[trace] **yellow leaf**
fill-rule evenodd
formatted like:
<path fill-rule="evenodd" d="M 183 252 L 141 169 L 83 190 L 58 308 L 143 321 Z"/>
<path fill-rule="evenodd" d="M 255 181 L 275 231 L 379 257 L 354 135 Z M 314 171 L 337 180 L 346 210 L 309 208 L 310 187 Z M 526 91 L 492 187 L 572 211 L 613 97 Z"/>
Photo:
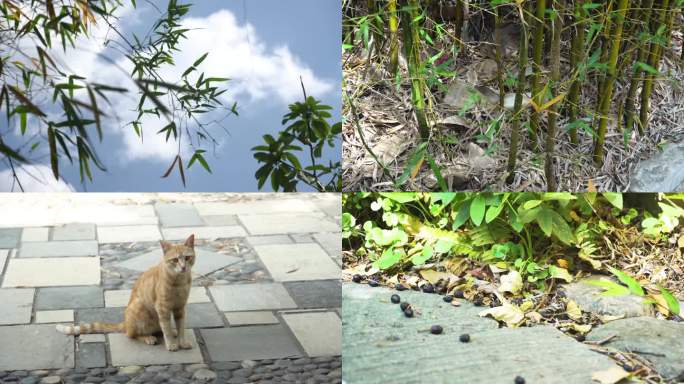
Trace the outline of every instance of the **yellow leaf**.
<path fill-rule="evenodd" d="M 593 179 L 589 179 L 588 181 L 587 192 L 593 192 L 593 193 L 597 192 L 596 188 L 593 182 Z"/>
<path fill-rule="evenodd" d="M 679 239 L 678 240 L 678 247 L 680 248 L 684 248 L 684 235 L 680 235 Z"/>
<path fill-rule="evenodd" d="M 411 179 L 414 179 L 421 168 L 424 161 L 424 158 L 421 158 L 414 168 L 412 170 L 410 176 Z"/>
<path fill-rule="evenodd" d="M 499 292 L 509 292 L 515 294 L 519 293 L 523 287 L 523 283 L 521 275 L 517 271 L 513 270 L 506 275 L 502 275 L 500 279 L 501 283 L 498 289 Z"/>
<path fill-rule="evenodd" d="M 602 371 L 592 372 L 592 380 L 597 381 L 602 384 L 614 384 L 629 376 L 630 374 L 622 368 L 616 365 L 606 370 Z"/>
<path fill-rule="evenodd" d="M 480 312 L 479 316 L 483 317 L 490 316 L 499 321 L 503 321 L 510 327 L 516 327 L 522 324 L 525 318 L 524 314 L 521 309 L 517 306 L 509 303 L 505 303 L 501 306 L 495 307 Z"/>
<path fill-rule="evenodd" d="M 534 305 L 532 301 L 525 301 L 520 305 L 520 309 L 524 312 L 526 312 L 534 307 Z"/>
<path fill-rule="evenodd" d="M 569 266 L 569 264 L 567 260 L 565 259 L 558 259 L 557 262 L 557 264 L 559 267 L 567 269 Z"/>
<path fill-rule="evenodd" d="M 587 334 L 592 328 L 593 327 L 589 324 L 583 324 L 581 325 L 576 323 L 572 323 L 568 326 L 576 332 L 577 332 L 581 334 Z"/>
<path fill-rule="evenodd" d="M 540 323 L 543 317 L 542 318 L 541 314 L 535 311 L 531 311 L 533 312 L 526 313 L 525 316 L 525 317 L 529 319 L 534 323 Z"/>
<path fill-rule="evenodd" d="M 426 280 L 428 280 L 431 284 L 435 284 L 440 280 L 448 280 L 449 276 L 447 273 L 443 272 L 438 272 L 434 270 L 430 269 L 428 270 L 422 270 L 420 271 L 420 275 Z"/>
<path fill-rule="evenodd" d="M 540 110 L 543 111 L 547 109 L 558 102 L 564 99 L 565 95 L 565 93 L 563 93 L 558 95 L 552 99 L 541 106 Z"/>
<path fill-rule="evenodd" d="M 649 296 L 651 298 L 655 301 L 656 309 L 662 314 L 666 316 L 669 316 L 670 312 L 667 302 L 664 297 L 660 294 L 651 293 Z"/>
<path fill-rule="evenodd" d="M 573 320 L 578 320 L 582 318 L 582 314 L 581 310 L 576 302 L 570 299 L 567 303 L 566 308 L 566 312 L 569 318 Z"/>

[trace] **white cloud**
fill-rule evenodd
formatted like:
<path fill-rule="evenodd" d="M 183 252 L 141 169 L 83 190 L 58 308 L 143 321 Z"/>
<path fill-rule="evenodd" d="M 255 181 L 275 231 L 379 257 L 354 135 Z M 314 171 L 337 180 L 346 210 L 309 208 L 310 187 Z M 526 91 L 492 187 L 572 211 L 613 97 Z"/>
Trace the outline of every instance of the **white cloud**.
<path fill-rule="evenodd" d="M 51 170 L 49 166 L 40 165 L 22 165 L 15 168 L 20 182 L 25 192 L 74 192 L 75 190 L 70 184 L 62 180 L 55 180 Z M 13 177 L 10 169 L 0 171 L 0 192 L 17 192 L 21 191 Z"/>

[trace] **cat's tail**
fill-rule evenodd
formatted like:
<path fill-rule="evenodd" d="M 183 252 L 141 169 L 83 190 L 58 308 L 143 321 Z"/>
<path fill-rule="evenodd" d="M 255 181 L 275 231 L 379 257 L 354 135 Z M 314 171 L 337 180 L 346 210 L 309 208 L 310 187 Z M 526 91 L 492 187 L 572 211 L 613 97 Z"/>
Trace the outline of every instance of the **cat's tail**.
<path fill-rule="evenodd" d="M 119 323 L 94 322 L 92 323 L 82 323 L 78 325 L 68 325 L 68 326 L 59 324 L 55 327 L 58 331 L 67 335 L 75 335 L 97 333 L 116 333 L 125 331 L 125 327 L 123 322 Z"/>

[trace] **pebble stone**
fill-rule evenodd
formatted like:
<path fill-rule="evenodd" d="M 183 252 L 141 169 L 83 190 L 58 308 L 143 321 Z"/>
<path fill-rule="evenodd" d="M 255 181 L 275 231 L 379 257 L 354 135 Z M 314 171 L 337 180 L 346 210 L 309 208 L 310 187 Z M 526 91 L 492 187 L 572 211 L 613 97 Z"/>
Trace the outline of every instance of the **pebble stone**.
<path fill-rule="evenodd" d="M 206 369 L 200 369 L 196 371 L 195 371 L 192 377 L 195 380 L 204 381 L 208 381 L 213 380 L 217 378 L 217 374 L 214 372 L 210 370 Z"/>
<path fill-rule="evenodd" d="M 44 377 L 40 382 L 40 384 L 61 384 L 62 382 L 62 380 L 60 376 L 46 376 L 48 377 Z"/>
<path fill-rule="evenodd" d="M 128 375 L 128 376 L 137 374 L 139 372 L 143 369 L 141 366 L 125 366 L 127 367 L 120 368 L 118 372 L 119 375 Z"/>

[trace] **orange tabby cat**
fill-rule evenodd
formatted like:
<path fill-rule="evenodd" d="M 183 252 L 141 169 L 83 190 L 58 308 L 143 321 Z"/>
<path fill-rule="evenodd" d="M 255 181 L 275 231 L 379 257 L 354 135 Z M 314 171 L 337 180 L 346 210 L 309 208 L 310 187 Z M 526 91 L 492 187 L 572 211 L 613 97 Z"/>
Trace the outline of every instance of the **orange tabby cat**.
<path fill-rule="evenodd" d="M 124 322 L 116 324 L 112 323 L 95 322 L 69 326 L 57 325 L 57 330 L 68 335 L 75 335 L 93 333 L 125 332 L 128 337 L 139 340 L 151 345 L 156 344 L 157 340 L 156 334 L 162 333 L 166 347 L 170 351 L 193 348 L 191 343 L 186 340 L 184 335 L 185 317 L 185 309 L 191 286 L 191 269 L 195 262 L 194 241 L 194 235 L 190 235 L 184 244 L 174 245 L 166 241 L 160 241 L 164 253 L 162 261 L 142 274 L 134 285 L 129 302 L 125 311 Z M 171 319 L 172 314 L 177 328 L 172 330 Z"/>

